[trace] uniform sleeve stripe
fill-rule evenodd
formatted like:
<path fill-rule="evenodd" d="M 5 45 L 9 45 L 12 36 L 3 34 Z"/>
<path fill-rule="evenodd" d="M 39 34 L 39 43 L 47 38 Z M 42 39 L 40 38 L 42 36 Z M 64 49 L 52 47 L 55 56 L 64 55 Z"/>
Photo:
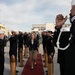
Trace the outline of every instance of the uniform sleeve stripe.
<path fill-rule="evenodd" d="M 71 20 L 73 22 L 75 20 L 75 16 L 73 16 Z"/>

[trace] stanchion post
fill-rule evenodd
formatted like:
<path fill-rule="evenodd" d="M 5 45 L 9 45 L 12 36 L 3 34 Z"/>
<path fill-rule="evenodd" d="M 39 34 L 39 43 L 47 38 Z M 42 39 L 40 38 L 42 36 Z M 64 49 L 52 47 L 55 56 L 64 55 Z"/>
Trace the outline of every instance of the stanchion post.
<path fill-rule="evenodd" d="M 45 50 L 45 67 L 48 67 L 48 61 L 47 50 Z"/>
<path fill-rule="evenodd" d="M 20 50 L 20 67 L 23 67 L 23 52 L 21 47 Z"/>
<path fill-rule="evenodd" d="M 24 50 L 24 58 L 25 56 L 25 48 Z"/>
<path fill-rule="evenodd" d="M 53 61 L 52 56 L 49 56 L 48 59 L 48 75 L 52 75 L 53 71 L 52 72 L 53 68 L 52 70 L 53 66 L 52 65 Z"/>
<path fill-rule="evenodd" d="M 14 55 L 12 55 L 11 58 L 10 67 L 11 65 L 11 75 L 16 75 L 16 61 L 15 63 L 16 60 Z"/>
<path fill-rule="evenodd" d="M 26 45 L 25 47 L 25 58 L 29 57 L 28 56 L 28 49 Z"/>

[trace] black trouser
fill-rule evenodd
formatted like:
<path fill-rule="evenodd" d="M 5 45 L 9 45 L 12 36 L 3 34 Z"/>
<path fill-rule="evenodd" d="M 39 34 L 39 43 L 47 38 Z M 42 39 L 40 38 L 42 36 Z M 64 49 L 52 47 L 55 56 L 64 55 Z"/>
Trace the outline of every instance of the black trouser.
<path fill-rule="evenodd" d="M 2 56 L 0 56 L 0 75 L 3 75 L 4 73 L 4 55 Z"/>
<path fill-rule="evenodd" d="M 4 62 L 2 63 L 1 61 L 0 66 L 0 75 L 3 75 L 4 73 Z"/>
<path fill-rule="evenodd" d="M 60 75 L 64 75 L 65 67 L 65 63 L 59 63 L 60 67 Z"/>
<path fill-rule="evenodd" d="M 18 49 L 18 62 L 20 62 L 20 49 Z"/>

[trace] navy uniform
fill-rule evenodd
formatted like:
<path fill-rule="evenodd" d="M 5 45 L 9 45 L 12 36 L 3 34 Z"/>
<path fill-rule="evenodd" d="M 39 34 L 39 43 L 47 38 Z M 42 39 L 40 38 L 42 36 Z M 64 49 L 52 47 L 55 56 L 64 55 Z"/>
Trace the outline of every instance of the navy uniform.
<path fill-rule="evenodd" d="M 22 32 L 19 32 L 18 39 L 18 46 L 19 50 L 21 48 L 23 48 L 23 36 Z"/>
<path fill-rule="evenodd" d="M 0 75 L 3 75 L 4 73 L 4 48 L 5 44 L 6 44 L 4 39 L 0 38 Z M 4 32 L 0 31 L 0 34 L 4 34 Z"/>
<path fill-rule="evenodd" d="M 28 47 L 27 46 L 29 38 L 27 32 L 25 32 L 23 37 L 24 41 L 24 45 L 25 49 L 24 52 L 24 56 L 27 57 L 28 55 Z"/>
<path fill-rule="evenodd" d="M 47 37 L 46 32 L 43 32 L 42 35 L 42 41 L 44 53 L 45 53 L 46 47 L 46 43 Z"/>
<path fill-rule="evenodd" d="M 40 43 L 39 42 L 40 36 L 39 32 L 37 35 L 36 33 L 36 38 L 38 42 L 39 45 Z"/>
<path fill-rule="evenodd" d="M 70 29 L 70 32 L 72 36 L 72 38 L 71 38 L 71 42 L 69 47 L 68 50 L 66 51 L 66 68 L 65 68 L 65 75 L 75 75 L 75 15 L 71 15 L 70 18 L 71 21 L 70 21 L 71 22 L 71 29 Z M 73 4 L 74 4 L 74 6 L 75 6 L 75 0 L 74 0 Z M 75 7 L 74 7 L 75 8 Z M 75 11 L 75 10 L 74 11 Z"/>
<path fill-rule="evenodd" d="M 50 31 L 46 32 L 52 35 L 47 35 L 46 45 L 47 53 L 48 57 L 50 54 L 53 58 L 55 52 L 53 42 L 52 31 Z"/>
<path fill-rule="evenodd" d="M 9 38 L 10 44 L 10 50 L 9 52 L 10 58 L 13 54 L 17 60 L 17 36 L 12 36 Z"/>
<path fill-rule="evenodd" d="M 14 55 L 16 60 L 15 62 L 17 63 L 17 36 L 14 31 L 12 31 L 12 35 L 9 39 L 10 45 L 10 49 L 9 54 L 11 60 L 11 56 Z M 14 34 L 14 35 L 13 36 L 13 34 Z"/>
<path fill-rule="evenodd" d="M 24 41 L 24 45 L 27 46 L 28 40 L 28 34 L 26 32 L 23 37 Z"/>
<path fill-rule="evenodd" d="M 58 57 L 57 55 L 58 59 L 57 57 L 57 63 L 59 63 L 60 67 L 60 75 L 64 75 L 65 64 L 65 60 L 66 54 L 67 49 L 63 50 L 59 48 L 58 49 Z M 61 48 L 65 48 L 67 46 L 69 42 L 70 32 L 65 30 L 61 33 L 61 34 L 59 42 L 60 42 L 60 46 Z M 56 45 L 58 37 L 60 33 L 61 28 L 56 28 L 55 26 L 55 31 L 53 37 L 54 44 L 57 48 L 57 43 Z"/>
<path fill-rule="evenodd" d="M 17 42 L 18 36 L 17 36 L 15 31 L 12 31 L 12 35 L 9 39 L 10 45 L 10 52 L 9 50 L 10 61 L 11 63 L 11 56 L 14 55 L 15 57 L 15 62 L 17 66 Z M 18 72 L 16 69 L 16 74 Z"/>
<path fill-rule="evenodd" d="M 23 49 L 23 36 L 22 32 L 19 32 L 18 39 L 18 62 L 20 62 L 20 49 Z"/>

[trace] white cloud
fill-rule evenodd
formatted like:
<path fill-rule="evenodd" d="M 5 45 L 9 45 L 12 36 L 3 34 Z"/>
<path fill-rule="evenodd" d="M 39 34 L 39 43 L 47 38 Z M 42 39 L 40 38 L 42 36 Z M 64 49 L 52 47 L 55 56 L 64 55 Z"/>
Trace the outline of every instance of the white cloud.
<path fill-rule="evenodd" d="M 37 23 L 41 21 L 38 21 L 42 19 L 43 18 L 33 13 L 33 9 L 35 8 L 35 4 L 37 3 L 33 2 L 30 2 L 28 1 L 24 3 L 18 3 L 17 5 L 17 3 L 13 5 L 8 6 L 3 4 L 0 4 L 0 11 L 1 9 L 0 16 L 0 21 L 5 23 L 9 25 L 13 25 L 11 26 L 15 25 L 15 27 L 18 27 L 20 29 L 18 26 L 18 25 L 22 25 L 22 26 L 26 25 L 30 25 L 30 24 L 34 23 L 38 22 Z M 14 28 L 13 26 L 12 28 Z M 29 5 L 28 6 L 28 4 L 29 4 Z"/>
<path fill-rule="evenodd" d="M 48 15 L 52 15 L 53 17 L 57 16 L 55 15 L 59 13 L 65 14 L 65 15 L 69 13 L 70 8 L 71 0 L 63 0 L 61 3 L 61 0 L 39 0 L 41 1 L 37 0 L 24 0 L 26 1 L 22 0 L 22 3 L 21 1 L 19 2 L 14 3 L 9 5 L 9 4 L 0 3 L 0 22 L 2 22 L 2 23 L 7 25 L 8 27 L 12 29 L 12 28 L 21 29 L 22 31 L 22 29 L 27 31 L 31 29 L 31 25 L 35 23 L 45 23 L 46 20 Z M 38 9 L 38 13 L 37 11 Z M 60 6 L 62 7 L 59 7 Z M 51 20 L 51 17 L 50 18 Z"/>

